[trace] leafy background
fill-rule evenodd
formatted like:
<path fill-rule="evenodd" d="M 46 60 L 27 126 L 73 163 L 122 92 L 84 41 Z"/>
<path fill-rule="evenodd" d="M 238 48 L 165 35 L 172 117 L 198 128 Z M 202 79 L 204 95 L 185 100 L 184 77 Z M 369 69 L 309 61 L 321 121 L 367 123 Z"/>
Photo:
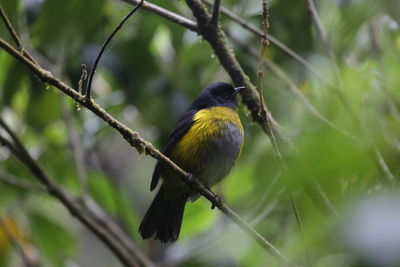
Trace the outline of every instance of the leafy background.
<path fill-rule="evenodd" d="M 246 108 L 242 105 L 239 112 L 245 129 L 245 146 L 237 165 L 226 180 L 215 189 L 233 209 L 254 226 L 259 232 L 297 263 L 308 265 L 307 254 L 314 266 L 398 266 L 400 251 L 400 209 L 397 185 L 399 177 L 400 83 L 400 3 L 396 1 L 350 0 L 316 1 L 323 27 L 328 35 L 335 60 L 326 54 L 326 46 L 319 39 L 305 1 L 275 0 L 270 2 L 270 33 L 308 61 L 317 72 L 319 77 L 273 45 L 268 46 L 265 57 L 275 63 L 284 73 L 286 80 L 266 67 L 264 81 L 266 105 L 297 147 L 297 151 L 281 149 L 288 170 L 282 171 L 269 139 L 251 119 Z M 102 207 L 156 263 L 166 266 L 281 266 L 274 257 L 265 251 L 202 198 L 186 207 L 183 225 L 179 241 L 169 246 L 150 241 L 142 241 L 137 232 L 138 225 L 154 194 L 149 191 L 150 176 L 155 163 L 154 159 L 139 154 L 92 113 L 80 108 L 69 98 L 52 88 L 46 88 L 24 66 L 0 50 L 0 113 L 19 134 L 31 153 L 54 179 L 73 196 L 87 198 Z M 202 88 L 215 81 L 230 81 L 207 42 L 192 32 L 149 12 L 139 11 L 128 22 L 111 43 L 95 76 L 93 96 L 100 105 L 160 149 L 178 117 Z M 92 0 L 0 0 L 2 5 L 27 48 L 43 66 L 77 89 L 82 64 L 91 65 L 106 37 L 131 8 L 120 1 Z M 55 200 L 45 193 L 22 190 L 2 183 L 0 187 L 0 213 L 13 234 L 41 266 L 121 266 L 114 256 Z M 261 25 L 261 1 L 239 1 L 227 0 L 222 3 L 257 27 Z M 0 176 L 12 175 L 27 182 L 35 182 L 30 173 L 0 147 Z M 260 39 L 222 15 L 221 26 L 251 49 L 260 50 Z M 0 266 L 21 266 L 21 260 L 2 230 L 0 234 Z M 258 59 L 251 56 L 236 41 L 230 41 L 238 59 L 255 83 Z M 191 11 L 183 1 L 158 1 L 151 2 L 192 19 Z M 335 209 L 336 215 L 326 206 L 315 188 L 317 182 L 323 190 Z M 304 234 L 300 231 L 293 209 L 288 183 L 300 213 Z M 11 41 L 5 27 L 0 25 L 0 37 Z M 310 112 L 310 104 L 318 113 Z"/>

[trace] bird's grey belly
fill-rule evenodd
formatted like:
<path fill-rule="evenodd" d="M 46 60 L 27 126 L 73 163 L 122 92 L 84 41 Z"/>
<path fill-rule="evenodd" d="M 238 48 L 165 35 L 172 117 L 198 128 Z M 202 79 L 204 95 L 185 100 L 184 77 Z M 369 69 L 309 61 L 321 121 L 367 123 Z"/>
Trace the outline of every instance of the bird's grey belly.
<path fill-rule="evenodd" d="M 198 152 L 199 158 L 199 165 L 198 172 L 193 174 L 207 186 L 211 187 L 222 180 L 223 178 L 227 176 L 229 172 L 235 163 L 237 157 L 240 152 L 243 141 L 243 136 L 238 127 L 231 123 L 228 123 L 219 134 L 208 139 L 205 144 L 203 144 Z"/>

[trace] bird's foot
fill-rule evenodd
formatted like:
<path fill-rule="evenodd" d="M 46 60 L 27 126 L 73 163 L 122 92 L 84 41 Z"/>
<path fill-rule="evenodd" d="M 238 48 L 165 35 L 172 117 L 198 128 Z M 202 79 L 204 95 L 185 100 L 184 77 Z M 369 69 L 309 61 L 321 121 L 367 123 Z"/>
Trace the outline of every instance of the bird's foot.
<path fill-rule="evenodd" d="M 219 195 L 215 194 L 214 198 L 215 200 L 216 201 L 212 203 L 211 209 L 214 209 L 215 207 L 220 208 L 222 207 L 224 203 L 223 202 L 222 196 L 221 198 Z"/>

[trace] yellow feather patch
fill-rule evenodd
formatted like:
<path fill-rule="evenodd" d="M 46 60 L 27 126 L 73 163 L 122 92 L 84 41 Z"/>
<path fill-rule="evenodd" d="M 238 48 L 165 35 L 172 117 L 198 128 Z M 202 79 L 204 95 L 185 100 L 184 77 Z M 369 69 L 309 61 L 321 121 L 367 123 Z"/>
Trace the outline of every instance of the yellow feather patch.
<path fill-rule="evenodd" d="M 238 114 L 230 108 L 226 107 L 210 107 L 212 108 L 203 109 L 197 112 L 193 118 L 194 122 L 190 129 L 188 131 L 177 144 L 171 154 L 171 158 L 179 165 L 185 167 L 194 167 L 198 164 L 196 156 L 199 147 L 212 137 L 219 134 L 227 124 L 232 123 L 238 127 L 242 136 L 243 136 L 243 128 Z"/>

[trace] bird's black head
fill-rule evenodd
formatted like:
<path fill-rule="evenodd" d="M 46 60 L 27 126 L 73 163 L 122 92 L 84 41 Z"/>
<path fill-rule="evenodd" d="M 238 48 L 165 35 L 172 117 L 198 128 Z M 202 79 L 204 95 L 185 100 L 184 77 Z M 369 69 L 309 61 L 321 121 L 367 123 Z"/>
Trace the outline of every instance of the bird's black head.
<path fill-rule="evenodd" d="M 192 109 L 201 109 L 216 106 L 229 107 L 236 110 L 237 108 L 236 94 L 245 87 L 241 87 L 235 88 L 229 84 L 222 82 L 217 82 L 210 85 L 202 90 L 197 98 L 196 98 L 191 106 Z"/>

